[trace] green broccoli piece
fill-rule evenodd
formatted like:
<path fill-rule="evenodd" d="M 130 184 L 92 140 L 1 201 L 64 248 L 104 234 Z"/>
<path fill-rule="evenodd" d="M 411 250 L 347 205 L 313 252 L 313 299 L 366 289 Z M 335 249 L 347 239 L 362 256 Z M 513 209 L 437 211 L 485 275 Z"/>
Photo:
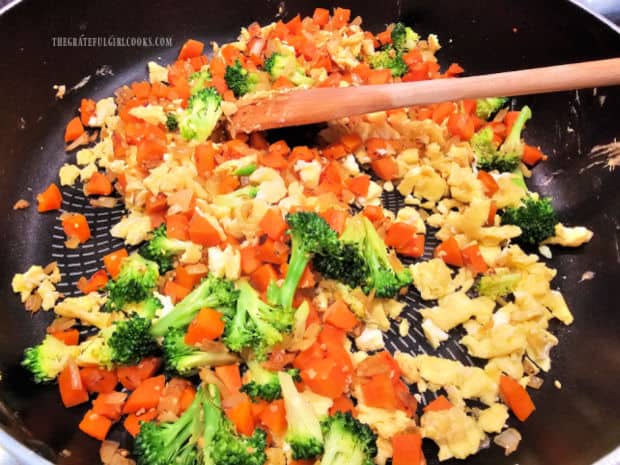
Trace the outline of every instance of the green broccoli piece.
<path fill-rule="evenodd" d="M 368 275 L 368 267 L 358 245 L 353 243 L 341 243 L 337 252 L 330 255 L 315 254 L 312 262 L 314 270 L 320 273 L 324 278 L 336 280 L 341 282 L 352 288 L 362 286 L 365 282 Z"/>
<path fill-rule="evenodd" d="M 311 459 L 319 455 L 323 452 L 323 435 L 320 422 L 311 406 L 306 401 L 297 390 L 292 378 L 288 373 L 279 372 L 278 377 L 280 384 L 285 406 L 287 423 L 288 427 L 285 439 L 291 447 L 293 459 L 298 460 Z"/>
<path fill-rule="evenodd" d="M 512 224 L 520 227 L 522 231 L 521 235 L 516 238 L 516 242 L 525 245 L 536 245 L 554 234 L 555 230 L 555 226 L 558 222 L 557 215 L 551 203 L 551 198 L 540 198 L 529 196 L 522 200 L 523 205 L 518 207 L 512 207 L 505 209 L 501 215 L 502 224 Z"/>
<path fill-rule="evenodd" d="M 289 79 L 294 84 L 297 86 L 304 86 L 308 87 L 312 86 L 314 82 L 313 79 L 307 76 L 304 69 L 298 63 L 295 56 L 291 54 L 285 55 L 277 52 L 268 57 L 264 64 L 264 68 L 270 75 L 273 80 L 283 76 Z"/>
<path fill-rule="evenodd" d="M 238 168 L 234 173 L 235 176 L 249 176 L 257 169 L 257 165 L 253 163 L 248 164 L 248 165 Z"/>
<path fill-rule="evenodd" d="M 340 246 L 337 234 L 324 219 L 314 212 L 298 212 L 285 216 L 289 227 L 288 233 L 291 239 L 291 254 L 287 273 L 283 283 L 279 288 L 276 283 L 271 283 L 267 294 L 268 300 L 286 309 L 291 309 L 295 292 L 308 262 L 312 259 L 313 255 L 318 253 L 328 256 L 338 251 Z"/>
<path fill-rule="evenodd" d="M 65 367 L 71 358 L 76 357 L 79 351 L 78 346 L 70 346 L 65 344 L 54 336 L 47 334 L 41 343 L 33 347 L 27 348 L 24 352 L 24 357 L 21 365 L 31 372 L 36 383 L 44 383 L 53 381 Z"/>
<path fill-rule="evenodd" d="M 209 69 L 205 69 L 195 72 L 189 76 L 190 89 L 190 93 L 194 94 L 205 88 L 206 88 L 207 84 L 212 78 L 211 74 Z"/>
<path fill-rule="evenodd" d="M 419 34 L 413 31 L 410 27 L 406 26 L 402 23 L 398 22 L 394 26 L 391 32 L 391 36 L 393 47 L 399 52 L 405 52 L 410 50 L 415 47 L 420 38 Z"/>
<path fill-rule="evenodd" d="M 187 140 L 193 140 L 200 143 L 208 139 L 216 126 L 222 113 L 221 106 L 221 97 L 217 91 L 213 88 L 209 87 L 200 90 L 190 96 L 187 109 L 179 116 L 179 126 L 182 137 Z"/>
<path fill-rule="evenodd" d="M 480 280 L 477 286 L 477 290 L 479 295 L 488 297 L 492 299 L 496 299 L 500 297 L 503 297 L 513 292 L 522 277 L 519 273 L 509 273 L 507 274 L 485 275 Z"/>
<path fill-rule="evenodd" d="M 283 333 L 291 332 L 294 319 L 294 313 L 291 308 L 279 308 L 268 304 L 262 301 L 257 291 L 244 279 L 237 282 L 239 293 L 236 311 L 232 314 L 225 315 L 226 321 L 224 340 L 227 346 L 238 353 L 247 348 L 251 349 L 258 360 L 264 359 L 270 348 L 283 340 Z"/>
<path fill-rule="evenodd" d="M 203 414 L 205 399 L 204 388 L 199 387 L 192 403 L 179 419 L 173 422 L 166 422 L 158 424 L 153 421 L 142 423 L 134 444 L 134 454 L 138 465 L 197 465 L 199 454 L 197 442 L 205 427 L 206 418 Z"/>
<path fill-rule="evenodd" d="M 377 436 L 368 425 L 362 423 L 353 417 L 350 412 L 345 413 L 339 412 L 325 419 L 322 423 L 323 434 L 325 438 L 324 453 L 320 463 L 322 465 L 373 465 L 375 456 L 377 455 Z"/>
<path fill-rule="evenodd" d="M 197 314 L 202 308 L 213 308 L 221 310 L 225 313 L 235 306 L 238 294 L 234 287 L 234 283 L 223 278 L 219 278 L 210 274 L 191 292 L 182 300 L 175 305 L 171 311 L 156 321 L 151 328 L 151 334 L 156 337 L 163 337 L 171 328 L 183 328 L 190 324 Z"/>
<path fill-rule="evenodd" d="M 519 155 L 515 154 L 500 152 L 495 146 L 493 142 L 493 131 L 490 127 L 486 127 L 474 134 L 470 141 L 472 148 L 476 156 L 476 164 L 479 169 L 487 171 L 497 170 L 501 172 L 512 172 L 518 167 L 521 159 Z"/>
<path fill-rule="evenodd" d="M 167 235 L 166 225 L 162 225 L 153 232 L 152 238 L 139 249 L 139 254 L 145 258 L 154 262 L 158 265 L 160 273 L 165 273 L 173 268 L 173 262 L 175 257 L 184 253 L 190 248 L 194 246 L 192 242 L 169 238 Z"/>
<path fill-rule="evenodd" d="M 235 355 L 225 351 L 210 352 L 202 350 L 198 347 L 186 344 L 184 340 L 186 332 L 182 329 L 173 329 L 166 334 L 163 343 L 163 349 L 166 366 L 169 371 L 175 372 L 183 376 L 189 376 L 195 374 L 198 368 L 205 366 L 216 366 L 232 364 L 238 361 Z"/>
<path fill-rule="evenodd" d="M 521 135 L 526 123 L 532 116 L 531 110 L 528 106 L 524 106 L 521 110 L 510 132 L 499 149 L 500 153 L 506 156 L 516 156 L 520 159 L 522 158 L 524 150 L 524 144 L 522 140 Z"/>
<path fill-rule="evenodd" d="M 148 320 L 152 321 L 156 318 L 163 307 L 163 305 L 159 299 L 155 295 L 151 295 L 144 300 L 140 302 L 132 303 L 127 304 L 123 309 L 123 312 L 128 315 L 136 315 L 144 318 Z"/>
<path fill-rule="evenodd" d="M 389 255 L 387 247 L 370 221 L 364 215 L 358 215 L 349 221 L 345 230 L 341 237 L 341 241 L 345 243 L 351 243 L 357 246 L 365 260 L 368 273 L 362 289 L 368 294 L 374 288 L 376 297 L 394 297 L 402 288 L 412 283 L 412 277 L 411 272 L 405 268 L 399 271 L 395 269 L 393 262 Z"/>
<path fill-rule="evenodd" d="M 476 103 L 476 107 L 475 111 L 477 116 L 482 119 L 487 120 L 494 114 L 503 106 L 505 105 L 509 98 L 501 97 L 492 97 L 490 98 L 477 99 Z"/>
<path fill-rule="evenodd" d="M 255 429 L 251 437 L 243 436 L 236 433 L 235 428 L 222 411 L 220 394 L 216 386 L 211 384 L 206 389 L 206 395 L 204 396 L 202 413 L 204 421 L 204 429 L 202 433 L 201 450 L 202 465 L 262 465 L 268 460 L 265 452 L 266 444 L 266 433 L 260 429 Z"/>
<path fill-rule="evenodd" d="M 113 280 L 109 281 L 106 287 L 108 294 L 108 298 L 104 306 L 104 310 L 109 311 L 120 311 L 129 303 L 142 301 L 151 296 L 153 291 L 156 287 L 159 276 L 158 266 L 155 262 L 148 260 L 137 254 L 133 254 L 123 261 L 118 276 Z"/>
<path fill-rule="evenodd" d="M 225 80 L 227 85 L 233 92 L 237 98 L 255 90 L 256 86 L 259 82 L 259 77 L 257 73 L 250 72 L 243 67 L 238 58 L 233 66 L 227 65 L 225 73 Z"/>
<path fill-rule="evenodd" d="M 166 125 L 167 129 L 171 132 L 177 131 L 178 129 L 178 120 L 175 114 L 170 112 L 166 114 Z"/>
<path fill-rule="evenodd" d="M 281 398 L 281 389 L 278 377 L 277 372 L 270 371 L 264 368 L 261 363 L 256 360 L 247 361 L 247 363 L 252 380 L 245 384 L 241 387 L 241 391 L 246 393 L 253 401 L 264 400 L 270 402 L 275 400 Z M 301 381 L 298 369 L 290 369 L 285 371 L 296 381 Z"/>
<path fill-rule="evenodd" d="M 401 53 L 397 52 L 395 49 L 389 47 L 375 53 L 369 57 L 369 64 L 374 69 L 390 69 L 393 77 L 400 77 L 404 75 L 408 72 L 408 67 L 403 58 Z"/>

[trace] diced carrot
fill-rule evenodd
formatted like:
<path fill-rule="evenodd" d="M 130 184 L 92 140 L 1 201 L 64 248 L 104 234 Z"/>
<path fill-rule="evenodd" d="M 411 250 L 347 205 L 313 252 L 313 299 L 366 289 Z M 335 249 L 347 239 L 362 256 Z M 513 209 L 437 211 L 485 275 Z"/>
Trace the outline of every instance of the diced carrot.
<path fill-rule="evenodd" d="M 140 415 L 133 413 L 129 414 L 125 419 L 123 425 L 126 430 L 134 437 L 136 437 L 140 431 L 141 424 L 144 422 L 148 422 L 156 419 L 158 415 L 157 409 L 152 409 L 145 412 Z"/>
<path fill-rule="evenodd" d="M 60 209 L 62 202 L 62 195 L 58 187 L 55 183 L 51 183 L 46 190 L 39 194 L 37 196 L 38 207 L 37 208 L 38 212 L 45 212 L 52 211 Z"/>
<path fill-rule="evenodd" d="M 324 356 L 324 351 L 321 347 L 320 342 L 314 342 L 310 347 L 303 351 L 298 354 L 293 362 L 293 366 L 299 370 L 303 370 L 310 366 L 313 361 L 322 359 Z M 320 321 L 317 316 L 317 322 Z"/>
<path fill-rule="evenodd" d="M 175 269 L 175 277 L 174 281 L 178 284 L 184 287 L 189 289 L 193 289 L 198 282 L 206 275 L 206 273 L 194 274 L 190 274 L 188 271 L 188 267 L 179 265 Z"/>
<path fill-rule="evenodd" d="M 518 118 L 520 112 L 518 111 L 510 111 L 506 113 L 506 114 L 503 121 L 506 127 L 506 129 L 505 133 L 508 134 L 510 133 L 514 124 Z"/>
<path fill-rule="evenodd" d="M 397 249 L 397 252 L 402 255 L 415 258 L 420 257 L 424 255 L 425 241 L 425 236 L 421 234 L 416 234 L 404 246 Z"/>
<path fill-rule="evenodd" d="M 86 434 L 101 441 L 104 441 L 112 425 L 112 421 L 109 419 L 90 410 L 88 410 L 79 424 L 79 429 Z"/>
<path fill-rule="evenodd" d="M 524 387 L 511 377 L 504 375 L 500 376 L 500 392 L 504 401 L 519 420 L 524 421 L 534 412 L 535 406 L 529 394 Z"/>
<path fill-rule="evenodd" d="M 460 251 L 465 265 L 474 275 L 488 271 L 488 266 L 484 260 L 480 252 L 479 246 L 476 244 L 464 248 Z"/>
<path fill-rule="evenodd" d="M 57 331 L 50 334 L 57 339 L 61 341 L 66 345 L 77 345 L 79 340 L 79 331 L 75 328 L 69 329 L 62 331 Z"/>
<path fill-rule="evenodd" d="M 93 402 L 92 411 L 113 421 L 118 421 L 121 417 L 123 406 L 129 394 L 121 392 L 113 391 L 108 393 L 100 393 Z"/>
<path fill-rule="evenodd" d="M 340 235 L 344 230 L 346 222 L 348 216 L 348 212 L 344 210 L 332 208 L 330 208 L 320 213 L 320 216 L 328 223 L 330 227 Z"/>
<path fill-rule="evenodd" d="M 75 117 L 70 120 L 66 127 L 64 137 L 64 142 L 71 142 L 75 140 L 84 133 L 84 128 L 81 121 L 79 117 Z"/>
<path fill-rule="evenodd" d="M 253 435 L 254 427 L 254 422 L 251 407 L 251 401 L 246 397 L 231 408 L 226 410 L 226 414 L 235 426 L 238 432 L 247 436 Z"/>
<path fill-rule="evenodd" d="M 422 442 L 422 438 L 420 432 L 404 432 L 395 434 L 392 438 L 392 446 L 393 452 L 392 461 L 392 465 L 420 465 L 423 463 Z"/>
<path fill-rule="evenodd" d="M 398 167 L 396 163 L 393 158 L 389 156 L 386 156 L 372 161 L 371 166 L 374 172 L 382 179 L 386 181 L 389 181 L 395 178 L 398 174 Z"/>
<path fill-rule="evenodd" d="M 457 63 L 451 63 L 447 70 L 445 74 L 448 76 L 455 76 L 463 73 L 464 69 Z"/>
<path fill-rule="evenodd" d="M 287 262 L 290 249 L 281 241 L 275 241 L 267 237 L 257 248 L 257 258 L 261 261 L 277 265 L 281 265 Z"/>
<path fill-rule="evenodd" d="M 149 169 L 155 168 L 163 161 L 163 157 L 166 151 L 166 145 L 158 141 L 149 139 L 143 139 L 138 143 L 137 154 L 137 162 L 142 168 Z"/>
<path fill-rule="evenodd" d="M 451 237 L 441 243 L 435 248 L 434 253 L 434 257 L 442 258 L 446 264 L 462 267 L 464 263 L 458 243 L 454 237 Z"/>
<path fill-rule="evenodd" d="M 215 156 L 217 153 L 217 151 L 211 143 L 199 144 L 201 145 L 196 146 L 195 151 L 195 158 L 197 171 L 200 176 L 205 177 L 212 172 L 215 167 Z"/>
<path fill-rule="evenodd" d="M 258 160 L 259 164 L 268 167 L 278 170 L 280 170 L 288 166 L 288 162 L 281 153 L 269 151 L 267 152 L 263 151 L 259 153 Z"/>
<path fill-rule="evenodd" d="M 123 408 L 123 414 L 134 413 L 140 410 L 146 410 L 157 407 L 165 386 L 165 375 L 160 375 L 146 379 L 130 394 Z"/>
<path fill-rule="evenodd" d="M 222 56 L 227 64 L 232 66 L 236 61 L 236 60 L 241 58 L 239 49 L 234 46 L 230 44 L 222 46 L 220 50 Z"/>
<path fill-rule="evenodd" d="M 139 82 L 135 82 L 131 83 L 130 87 L 134 94 L 138 99 L 146 99 L 149 97 L 151 90 L 151 83 L 144 81 Z"/>
<path fill-rule="evenodd" d="M 96 272 L 88 279 L 84 276 L 80 277 L 76 285 L 76 286 L 83 294 L 87 294 L 93 292 L 103 289 L 106 285 L 108 281 L 108 277 L 105 270 L 101 269 Z"/>
<path fill-rule="evenodd" d="M 299 282 L 298 287 L 300 289 L 313 288 L 316 283 L 315 277 L 312 268 L 311 263 L 308 263 L 305 267 Z"/>
<path fill-rule="evenodd" d="M 478 172 L 477 179 L 481 181 L 484 190 L 486 195 L 490 197 L 494 195 L 499 189 L 499 186 L 492 175 L 485 171 L 479 170 Z"/>
<path fill-rule="evenodd" d="M 334 29 L 338 29 L 348 24 L 350 19 L 351 11 L 352 10 L 338 7 L 333 10 L 334 11 L 331 24 Z"/>
<path fill-rule="evenodd" d="M 340 143 L 344 145 L 348 153 L 352 153 L 362 146 L 363 142 L 360 135 L 357 133 L 353 132 L 342 135 L 340 139 Z"/>
<path fill-rule="evenodd" d="M 444 102 L 439 104 L 433 109 L 432 116 L 433 121 L 438 124 L 442 122 L 452 114 L 455 110 L 455 106 L 453 102 Z"/>
<path fill-rule="evenodd" d="M 115 371 L 111 371 L 100 367 L 84 367 L 80 369 L 80 376 L 83 384 L 89 393 L 108 393 L 113 391 L 116 387 L 119 381 Z"/>
<path fill-rule="evenodd" d="M 369 85 L 384 84 L 390 82 L 392 75 L 390 69 L 371 69 L 368 74 L 367 82 Z"/>
<path fill-rule="evenodd" d="M 222 313 L 210 308 L 202 308 L 188 327 L 187 332 L 184 339 L 186 344 L 193 345 L 201 342 L 206 339 L 212 341 L 216 339 L 222 335 L 224 331 L 224 323 L 222 319 Z"/>
<path fill-rule="evenodd" d="M 362 174 L 347 180 L 347 188 L 354 194 L 359 197 L 364 197 L 368 194 L 368 190 L 370 185 L 370 175 Z"/>
<path fill-rule="evenodd" d="M 58 384 L 62 402 L 65 407 L 72 407 L 88 401 L 89 398 L 88 393 L 81 380 L 79 368 L 73 359 L 70 359 L 58 377 Z"/>
<path fill-rule="evenodd" d="M 150 378 L 158 371 L 162 364 L 162 359 L 155 357 L 148 357 L 141 360 L 140 364 L 129 366 L 121 366 L 117 368 L 117 375 L 120 382 L 127 390 L 135 390 L 146 379 Z"/>
<path fill-rule="evenodd" d="M 250 282 L 257 290 L 261 292 L 265 292 L 271 282 L 275 282 L 278 278 L 278 276 L 273 266 L 269 263 L 265 263 L 252 272 L 250 278 Z"/>
<path fill-rule="evenodd" d="M 224 365 L 215 367 L 215 372 L 217 376 L 228 389 L 233 392 L 237 392 L 241 388 L 242 384 L 240 372 L 238 364 L 232 364 L 228 365 Z"/>
<path fill-rule="evenodd" d="M 278 240 L 282 238 L 288 226 L 281 212 L 278 208 L 270 208 L 261 220 L 259 226 L 264 233 L 273 240 Z"/>
<path fill-rule="evenodd" d="M 224 77 L 226 69 L 226 64 L 221 57 L 213 57 L 211 61 L 209 66 L 212 76 L 216 77 Z"/>
<path fill-rule="evenodd" d="M 165 219 L 167 236 L 172 239 L 187 240 L 189 239 L 188 228 L 189 230 L 189 221 L 186 215 L 182 214 L 175 214 L 171 215 L 167 215 Z"/>
<path fill-rule="evenodd" d="M 381 45 L 385 45 L 391 43 L 392 43 L 391 33 L 392 31 L 392 27 L 390 27 L 385 30 L 377 34 L 376 38 L 379 41 Z"/>
<path fill-rule="evenodd" d="M 383 208 L 380 206 L 367 206 L 362 210 L 362 214 L 368 218 L 371 222 L 375 222 L 383 219 L 384 217 Z"/>
<path fill-rule="evenodd" d="M 319 26 L 324 26 L 328 23 L 330 18 L 329 12 L 330 11 L 324 8 L 315 8 L 312 18 L 313 22 Z"/>
<path fill-rule="evenodd" d="M 354 405 L 350 398 L 344 395 L 333 400 L 333 404 L 330 408 L 329 413 L 331 415 L 335 414 L 336 412 L 340 412 L 344 413 L 349 412 L 353 413 L 355 409 Z"/>
<path fill-rule="evenodd" d="M 68 239 L 77 239 L 81 243 L 86 242 L 91 236 L 91 232 L 87 221 L 84 215 L 77 213 L 72 214 L 67 214 L 62 217 L 62 227 Z"/>
<path fill-rule="evenodd" d="M 398 249 L 403 247 L 410 242 L 416 233 L 416 229 L 413 225 L 401 222 L 395 222 L 386 230 L 386 235 L 384 239 L 385 243 L 388 247 L 392 247 Z"/>
<path fill-rule="evenodd" d="M 174 281 L 167 281 L 164 286 L 163 293 L 167 296 L 171 298 L 175 303 L 180 301 L 184 299 L 190 292 L 192 290 L 179 284 Z"/>
<path fill-rule="evenodd" d="M 274 81 L 272 85 L 272 89 L 277 90 L 294 88 L 295 86 L 292 81 L 285 76 L 281 75 L 283 76 L 280 76 Z"/>
<path fill-rule="evenodd" d="M 104 266 L 109 275 L 113 278 L 117 276 L 120 271 L 122 260 L 128 256 L 128 252 L 124 247 L 108 254 L 103 257 Z"/>
<path fill-rule="evenodd" d="M 248 275 L 252 274 L 255 271 L 261 266 L 261 262 L 257 256 L 257 246 L 247 246 L 240 249 L 241 259 L 241 269 L 243 274 Z"/>
<path fill-rule="evenodd" d="M 184 412 L 190 406 L 194 399 L 196 394 L 196 390 L 193 385 L 188 385 L 184 390 L 181 396 L 180 403 L 180 412 Z"/>
<path fill-rule="evenodd" d="M 331 160 L 335 160 L 340 159 L 346 156 L 349 152 L 345 146 L 341 143 L 335 143 L 328 146 L 322 149 L 322 153 L 324 157 Z"/>
<path fill-rule="evenodd" d="M 534 147 L 524 143 L 524 149 L 522 157 L 522 161 L 529 166 L 535 166 L 539 161 L 547 159 L 547 155 L 546 157 L 539 148 Z"/>
<path fill-rule="evenodd" d="M 208 64 L 208 59 L 205 55 L 201 55 L 199 56 L 190 58 L 190 60 L 189 61 L 194 71 L 199 71 L 203 68 L 202 67 Z"/>
<path fill-rule="evenodd" d="M 488 226 L 492 226 L 494 225 L 495 217 L 497 213 L 497 205 L 496 201 L 492 200 L 490 204 L 489 212 L 486 224 Z"/>
<path fill-rule="evenodd" d="M 347 377 L 341 366 L 333 358 L 325 358 L 321 359 L 310 360 L 305 368 L 301 372 L 302 379 L 310 389 L 316 393 L 333 399 L 342 395 L 346 387 L 347 381 Z"/>
<path fill-rule="evenodd" d="M 444 395 L 440 395 L 435 399 L 425 406 L 423 409 L 424 412 L 435 411 L 439 411 L 451 409 L 453 405 Z"/>
<path fill-rule="evenodd" d="M 278 399 L 266 405 L 266 406 L 258 416 L 261 423 L 272 433 L 277 436 L 281 436 L 286 432 L 287 424 L 284 403 L 283 399 Z"/>
<path fill-rule="evenodd" d="M 372 376 L 366 383 L 361 385 L 364 400 L 364 404 L 373 407 L 394 410 L 399 408 L 400 404 L 396 396 L 395 390 L 389 374 L 387 373 L 383 373 Z"/>
<path fill-rule="evenodd" d="M 80 117 L 81 123 L 85 126 L 89 126 L 89 120 L 95 115 L 96 109 L 96 102 L 91 99 L 82 99 L 80 106 Z"/>
<path fill-rule="evenodd" d="M 195 212 L 192 217 L 189 223 L 188 232 L 190 240 L 195 243 L 207 247 L 211 247 L 217 245 L 222 241 L 219 234 L 210 221 L 197 212 Z"/>
<path fill-rule="evenodd" d="M 408 66 L 411 67 L 423 61 L 423 58 L 421 52 L 418 48 L 414 48 L 409 51 L 408 52 L 403 54 L 403 59 Z"/>
<path fill-rule="evenodd" d="M 231 175 L 221 176 L 218 188 L 218 194 L 226 194 L 234 191 L 240 186 L 240 182 L 238 176 Z"/>
<path fill-rule="evenodd" d="M 202 55 L 204 48 L 204 43 L 193 39 L 188 39 L 183 45 L 180 51 L 178 58 L 180 60 L 184 60 Z"/>
<path fill-rule="evenodd" d="M 456 114 L 451 114 L 448 119 L 447 127 L 449 132 L 453 135 L 458 136 L 462 140 L 470 140 L 474 133 L 475 129 L 473 120 L 467 115 L 462 113 Z"/>
<path fill-rule="evenodd" d="M 353 312 L 349 308 L 343 300 L 338 299 L 325 310 L 325 321 L 337 327 L 346 331 L 350 331 L 359 324 L 359 321 Z"/>

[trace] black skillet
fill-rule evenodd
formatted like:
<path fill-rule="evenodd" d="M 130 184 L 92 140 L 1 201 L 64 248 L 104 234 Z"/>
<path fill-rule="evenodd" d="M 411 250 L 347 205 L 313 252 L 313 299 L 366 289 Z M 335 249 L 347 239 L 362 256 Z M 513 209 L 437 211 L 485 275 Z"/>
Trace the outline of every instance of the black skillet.
<path fill-rule="evenodd" d="M 10 289 L 10 276 L 33 265 L 58 259 L 66 276 L 59 290 L 71 295 L 78 275 L 98 267 L 100 255 L 120 244 L 105 234 L 110 224 L 121 216 L 121 209 L 97 213 L 86 206 L 77 189 L 65 189 L 64 209 L 85 211 L 97 226 L 92 246 L 71 255 L 64 253 L 56 214 L 38 215 L 33 207 L 25 211 L 12 211 L 12 204 L 21 197 L 33 201 L 34 195 L 55 179 L 59 167 L 72 157 L 64 153 L 61 132 L 84 96 L 99 98 L 110 95 L 117 86 L 145 77 L 145 63 L 152 59 L 172 60 L 185 38 L 224 41 L 234 39 L 240 26 L 256 20 L 265 25 L 279 15 L 310 14 L 317 4 L 301 0 L 256 2 L 160 1 L 132 1 L 80 2 L 43 0 L 23 2 L 0 15 L 0 216 L 0 265 L 5 272 L 0 282 L 0 297 L 3 309 L 0 327 L 0 425 L 0 443 L 27 464 L 44 463 L 21 443 L 54 462 L 65 464 L 97 464 L 97 443 L 78 432 L 76 427 L 84 408 L 63 409 L 55 386 L 36 387 L 19 365 L 22 349 L 39 341 L 51 314 L 28 315 Z M 524 439 L 517 453 L 507 458 L 497 446 L 465 461 L 472 464 L 581 465 L 590 464 L 620 444 L 620 313 L 617 309 L 620 294 L 620 217 L 619 174 L 598 165 L 591 167 L 590 149 L 619 137 L 620 88 L 612 88 L 520 98 L 515 105 L 530 104 L 535 116 L 527 130 L 528 141 L 543 148 L 551 160 L 535 170 L 532 186 L 552 197 L 563 222 L 587 225 L 596 232 L 592 243 L 577 251 L 556 250 L 550 264 L 560 270 L 554 284 L 563 290 L 577 320 L 571 328 L 555 327 L 561 343 L 553 352 L 553 368 L 541 390 L 533 394 L 538 410 L 520 429 Z M 472 74 L 581 61 L 617 56 L 620 51 L 619 31 L 574 4 L 562 0 L 480 1 L 427 0 L 383 2 L 342 1 L 336 4 L 352 8 L 354 15 L 362 15 L 367 28 L 377 31 L 386 23 L 401 19 L 424 35 L 436 31 L 444 47 L 439 56 L 444 64 L 457 60 Z M 53 37 L 101 36 L 171 38 L 171 47 L 54 47 Z M 53 84 L 66 84 L 68 89 L 87 76 L 92 76 L 82 89 L 69 92 L 61 102 L 54 99 Z M 435 462 L 435 449 L 430 445 L 425 447 L 430 464 Z M 595 279 L 579 282 L 584 271 L 594 271 Z M 420 339 L 408 345 L 416 351 L 427 348 Z M 281 133 L 290 138 L 299 137 L 300 130 Z M 563 383 L 560 391 L 553 386 L 555 378 Z M 394 337 L 390 347 L 404 347 Z"/>

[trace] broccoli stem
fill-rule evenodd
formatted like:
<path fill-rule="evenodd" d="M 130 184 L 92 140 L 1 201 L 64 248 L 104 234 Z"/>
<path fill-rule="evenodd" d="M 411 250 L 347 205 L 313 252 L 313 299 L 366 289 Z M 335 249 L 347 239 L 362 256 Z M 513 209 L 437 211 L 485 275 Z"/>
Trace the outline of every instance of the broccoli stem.
<path fill-rule="evenodd" d="M 297 288 L 306 267 L 311 258 L 311 255 L 302 249 L 302 244 L 299 243 L 299 239 L 293 238 L 291 242 L 292 248 L 291 258 L 285 279 L 280 289 L 278 304 L 284 308 L 291 308 Z"/>

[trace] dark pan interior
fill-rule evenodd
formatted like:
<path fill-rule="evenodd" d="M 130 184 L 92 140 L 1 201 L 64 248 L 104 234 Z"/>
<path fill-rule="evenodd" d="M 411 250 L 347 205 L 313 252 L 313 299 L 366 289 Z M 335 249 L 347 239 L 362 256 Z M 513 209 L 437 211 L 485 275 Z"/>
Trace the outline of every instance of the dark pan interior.
<path fill-rule="evenodd" d="M 65 464 L 98 463 L 97 444 L 76 430 L 83 408 L 63 409 L 55 386 L 36 387 L 18 365 L 24 348 L 39 341 L 51 314 L 28 315 L 10 290 L 11 275 L 33 264 L 46 264 L 59 255 L 58 220 L 55 214 L 38 215 L 33 207 L 25 211 L 12 211 L 12 205 L 20 198 L 31 200 L 55 178 L 59 167 L 73 156 L 64 153 L 61 132 L 83 96 L 98 98 L 110 95 L 117 86 L 146 77 L 145 63 L 151 59 L 171 60 L 186 37 L 221 41 L 233 39 L 241 25 L 274 20 L 279 11 L 286 17 L 311 13 L 316 4 L 308 1 L 164 2 L 134 1 L 83 2 L 26 0 L 0 16 L 0 91 L 2 106 L 0 113 L 0 213 L 5 225 L 0 230 L 0 265 L 5 271 L 0 287 L 4 315 L 0 330 L 0 424 L 14 436 L 53 461 Z M 556 250 L 550 264 L 559 270 L 555 283 L 564 293 L 577 319 L 571 328 L 556 328 L 561 343 L 553 352 L 554 365 L 542 390 L 533 394 L 538 410 L 526 424 L 519 426 L 524 438 L 518 452 L 506 459 L 496 446 L 465 462 L 478 464 L 579 465 L 591 463 L 620 444 L 620 316 L 614 304 L 620 300 L 620 204 L 618 171 L 613 173 L 588 154 L 593 146 L 612 142 L 619 135 L 620 91 L 619 87 L 521 98 L 515 103 L 531 105 L 535 115 L 526 132 L 529 141 L 551 155 L 549 162 L 536 169 L 532 184 L 543 193 L 553 197 L 561 219 L 568 224 L 585 224 L 596 232 L 593 241 L 580 251 Z M 353 14 L 364 16 L 366 27 L 375 31 L 397 18 L 413 25 L 423 35 L 436 31 L 444 47 L 439 56 L 444 64 L 456 59 L 472 74 L 617 56 L 620 51 L 620 34 L 568 1 L 554 0 L 488 1 L 398 0 L 382 3 L 344 1 L 332 3 L 353 8 Z M 122 213 L 118 210 L 96 215 L 102 226 L 91 251 L 83 250 L 73 257 L 61 256 L 67 272 L 60 291 L 71 294 L 78 275 L 97 267 L 97 259 L 116 244 L 105 233 L 108 224 Z M 52 36 L 160 36 L 173 38 L 173 48 L 70 48 L 52 47 Z M 90 75 L 89 83 L 56 102 L 52 85 L 65 83 L 68 89 Z M 66 209 L 82 204 L 77 190 L 65 190 Z M 596 272 L 595 280 L 579 282 L 583 271 Z M 71 451 L 69 458 L 57 455 L 63 448 Z M 284 132 L 285 137 L 298 137 L 300 131 Z M 562 390 L 552 387 L 556 378 L 562 382 Z"/>

